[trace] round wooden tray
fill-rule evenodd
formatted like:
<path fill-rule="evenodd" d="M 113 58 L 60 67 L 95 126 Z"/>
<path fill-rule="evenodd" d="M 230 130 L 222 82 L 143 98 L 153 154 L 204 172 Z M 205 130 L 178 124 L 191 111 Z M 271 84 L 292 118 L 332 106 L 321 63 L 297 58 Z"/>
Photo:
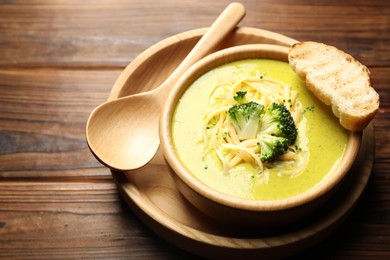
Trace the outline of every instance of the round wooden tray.
<path fill-rule="evenodd" d="M 309 221 L 288 229 L 272 233 L 260 230 L 246 231 L 232 228 L 216 221 L 203 214 L 185 200 L 176 187 L 169 173 L 160 149 L 151 162 L 144 167 L 135 171 L 123 172 L 112 171 L 113 177 L 121 194 L 135 214 L 153 231 L 171 243 L 189 252 L 210 258 L 260 257 L 277 258 L 289 256 L 302 251 L 314 245 L 329 235 L 348 215 L 358 200 L 367 183 L 371 173 L 374 157 L 374 135 L 373 126 L 369 125 L 363 133 L 363 141 L 357 160 L 348 175 L 349 179 L 347 193 L 334 202 L 331 207 Z M 179 34 L 162 41 L 151 47 L 141 54 L 125 69 L 116 82 L 111 92 L 109 99 L 113 99 L 151 89 L 153 86 L 157 86 L 168 76 L 204 33 L 207 29 L 198 29 Z M 217 49 L 245 44 L 260 43 L 268 43 L 290 46 L 297 41 L 282 35 L 260 29 L 240 27 Z"/>

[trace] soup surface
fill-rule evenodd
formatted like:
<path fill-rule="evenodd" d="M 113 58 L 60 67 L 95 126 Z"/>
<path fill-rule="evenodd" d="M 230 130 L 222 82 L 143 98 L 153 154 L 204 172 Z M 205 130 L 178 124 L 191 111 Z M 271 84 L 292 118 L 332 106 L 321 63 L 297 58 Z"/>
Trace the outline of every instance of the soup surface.
<path fill-rule="evenodd" d="M 172 131 L 175 148 L 180 159 L 190 172 L 203 183 L 225 194 L 248 199 L 261 200 L 281 199 L 300 194 L 321 182 L 328 173 L 332 174 L 332 168 L 336 167 L 344 152 L 349 133 L 343 129 L 328 107 L 324 105 L 309 92 L 303 83 L 287 63 L 273 60 L 249 59 L 233 62 L 223 65 L 208 72 L 195 81 L 185 92 L 179 101 L 173 117 Z M 251 163 L 240 163 L 226 173 L 214 155 L 206 154 L 202 140 L 204 120 L 209 110 L 209 99 L 215 90 L 214 85 L 222 81 L 244 75 L 262 75 L 266 78 L 285 84 L 298 93 L 297 100 L 301 104 L 302 110 L 299 123 L 297 125 L 298 130 L 297 145 L 307 153 L 307 162 L 299 173 L 294 175 L 286 174 L 279 168 L 270 168 L 266 173 L 260 173 Z M 277 160 L 274 164 L 278 164 Z"/>

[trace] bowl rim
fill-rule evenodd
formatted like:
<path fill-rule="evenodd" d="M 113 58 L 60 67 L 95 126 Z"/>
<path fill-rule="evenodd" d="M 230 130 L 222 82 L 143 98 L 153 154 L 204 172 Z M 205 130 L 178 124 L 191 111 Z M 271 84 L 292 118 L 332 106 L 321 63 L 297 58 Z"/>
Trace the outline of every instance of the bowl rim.
<path fill-rule="evenodd" d="M 194 191 L 204 197 L 219 204 L 238 209 L 253 211 L 269 211 L 284 210 L 300 206 L 317 199 L 332 189 L 346 176 L 357 156 L 361 144 L 362 136 L 362 132 L 353 132 L 349 131 L 349 135 L 346 148 L 338 168 L 334 170 L 332 174 L 327 174 L 325 178 L 315 185 L 304 192 L 294 196 L 286 198 L 273 200 L 258 200 L 246 199 L 232 196 L 218 191 L 197 179 L 184 165 L 180 160 L 175 150 L 171 134 L 171 123 L 176 104 L 185 91 L 195 80 L 208 71 L 223 64 L 238 60 L 253 58 L 268 58 L 288 62 L 288 55 L 289 47 L 270 44 L 249 44 L 245 45 L 236 46 L 221 50 L 207 56 L 196 63 L 177 81 L 167 98 L 160 117 L 160 143 L 164 157 L 168 164 L 179 178 L 183 182 Z M 346 158 L 350 155 L 350 159 Z"/>
<path fill-rule="evenodd" d="M 131 62 L 123 70 L 115 81 L 108 98 L 109 101 L 118 98 L 123 97 L 121 90 L 126 86 L 129 79 L 137 70 L 139 66 L 147 60 L 151 59 L 152 56 L 163 50 L 170 48 L 179 42 L 190 39 L 199 38 L 199 39 L 208 31 L 209 27 L 203 27 L 181 32 L 164 39 L 148 48 L 141 53 Z M 234 30 L 233 37 L 241 36 L 248 37 L 248 35 L 254 35 L 267 41 L 271 41 L 273 45 L 290 46 L 298 42 L 294 39 L 289 37 L 275 32 L 263 29 L 252 27 L 239 26 Z"/>

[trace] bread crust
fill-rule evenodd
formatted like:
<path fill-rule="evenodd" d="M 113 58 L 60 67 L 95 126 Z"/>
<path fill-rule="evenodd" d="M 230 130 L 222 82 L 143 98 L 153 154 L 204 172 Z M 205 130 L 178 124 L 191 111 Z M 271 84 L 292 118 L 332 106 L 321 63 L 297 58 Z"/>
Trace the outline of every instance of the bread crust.
<path fill-rule="evenodd" d="M 379 95 L 372 86 L 369 69 L 363 65 L 350 55 L 334 47 L 322 43 L 312 42 L 300 42 L 292 46 L 288 54 L 289 63 L 292 68 L 306 84 L 309 90 L 326 105 L 330 105 L 335 116 L 339 118 L 340 124 L 345 128 L 351 131 L 361 131 L 368 125 L 379 109 Z"/>

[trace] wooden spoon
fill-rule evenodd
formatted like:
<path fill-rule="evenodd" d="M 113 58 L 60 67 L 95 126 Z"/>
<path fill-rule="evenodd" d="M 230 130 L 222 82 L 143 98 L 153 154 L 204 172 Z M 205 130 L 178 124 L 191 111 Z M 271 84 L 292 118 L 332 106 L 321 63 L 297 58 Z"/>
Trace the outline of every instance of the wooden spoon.
<path fill-rule="evenodd" d="M 166 97 L 170 89 L 181 75 L 193 64 L 205 56 L 215 47 L 232 31 L 245 15 L 245 9 L 243 5 L 239 3 L 231 3 L 221 14 L 206 33 L 195 46 L 188 55 L 166 81 L 154 90 L 118 99 L 105 103 L 96 108 L 91 114 L 87 123 L 86 130 L 87 141 L 92 152 L 101 162 L 111 168 L 121 170 L 131 170 L 139 168 L 148 163 L 154 156 L 159 146 L 159 116 Z"/>

